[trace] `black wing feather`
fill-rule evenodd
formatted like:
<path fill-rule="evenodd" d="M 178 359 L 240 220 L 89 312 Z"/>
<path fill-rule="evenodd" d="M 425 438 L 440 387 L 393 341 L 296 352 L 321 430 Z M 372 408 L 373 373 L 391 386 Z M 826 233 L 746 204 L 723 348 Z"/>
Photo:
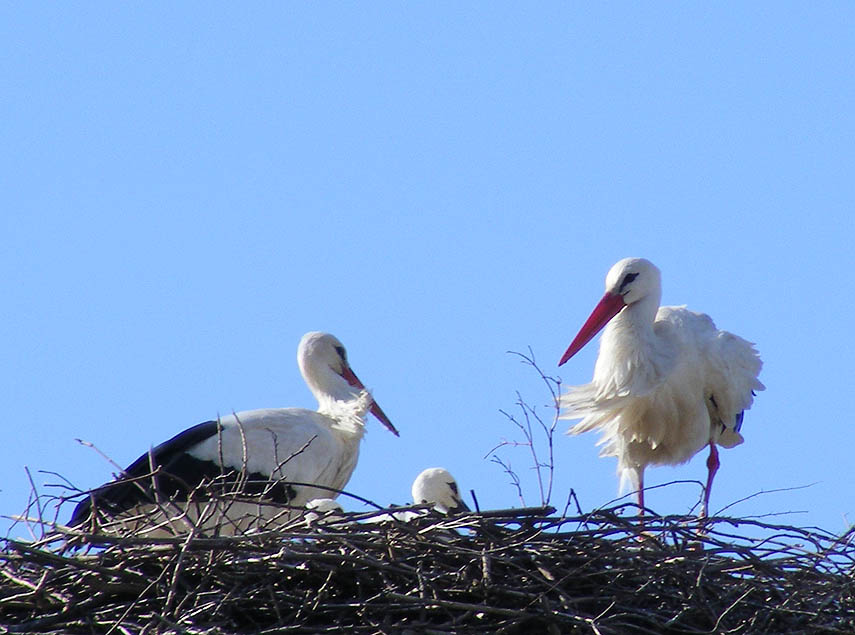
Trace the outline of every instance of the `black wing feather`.
<path fill-rule="evenodd" d="M 90 518 L 93 500 L 97 508 L 112 514 L 126 511 L 141 503 L 153 502 L 158 498 L 184 502 L 195 491 L 198 500 L 203 493 L 196 490 L 203 482 L 215 482 L 217 492 L 238 492 L 248 494 L 263 494 L 265 499 L 284 504 L 293 499 L 295 495 L 294 487 L 282 482 L 272 482 L 267 475 L 254 473 L 246 474 L 231 468 L 225 469 L 216 462 L 198 459 L 188 454 L 188 449 L 219 433 L 221 426 L 217 421 L 208 421 L 192 427 L 155 447 L 150 453 L 143 454 L 128 467 L 120 478 L 96 489 L 76 507 L 69 522 L 69 526 L 77 526 Z M 158 473 L 150 478 L 144 478 L 152 472 L 152 467 L 158 469 Z"/>

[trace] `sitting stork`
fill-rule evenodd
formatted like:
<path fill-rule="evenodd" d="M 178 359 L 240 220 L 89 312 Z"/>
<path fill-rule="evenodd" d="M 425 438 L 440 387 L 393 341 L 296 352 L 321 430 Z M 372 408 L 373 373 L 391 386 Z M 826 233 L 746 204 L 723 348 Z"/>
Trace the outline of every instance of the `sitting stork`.
<path fill-rule="evenodd" d="M 398 431 L 349 366 L 344 346 L 332 334 L 311 332 L 302 337 L 297 354 L 301 374 L 320 405 L 317 411 L 298 408 L 261 409 L 241 412 L 193 426 L 139 457 L 114 481 L 96 489 L 74 509 L 69 525 L 107 530 L 111 520 L 120 519 L 112 526 L 164 535 L 185 533 L 194 528 L 225 535 L 240 534 L 250 527 L 258 528 L 260 519 L 288 520 L 292 514 L 289 508 L 300 507 L 317 497 L 335 498 L 349 480 L 355 468 L 368 410 L 397 436 Z"/>

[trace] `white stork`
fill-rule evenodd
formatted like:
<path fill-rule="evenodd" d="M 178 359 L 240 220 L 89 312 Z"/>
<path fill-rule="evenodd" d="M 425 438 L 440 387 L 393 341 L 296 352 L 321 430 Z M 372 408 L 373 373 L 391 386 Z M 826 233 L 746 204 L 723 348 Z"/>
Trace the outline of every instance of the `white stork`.
<path fill-rule="evenodd" d="M 616 456 L 622 486 L 629 482 L 637 491 L 641 514 L 644 508 L 644 469 L 649 465 L 682 465 L 709 444 L 708 473 L 701 514 L 707 516 L 712 481 L 719 466 L 717 444 L 729 449 L 744 442 L 740 430 L 745 410 L 752 406 L 754 392 L 765 388 L 758 378 L 762 363 L 753 344 L 729 332 L 718 330 L 709 316 L 673 306 L 660 307 L 661 289 L 660 272 L 650 261 L 640 258 L 625 258 L 614 265 L 607 274 L 604 295 L 559 362 L 559 367 L 572 357 L 605 326 L 591 384 L 572 387 L 558 399 L 563 410 L 561 418 L 582 420 L 568 431 L 574 435 L 596 429 L 601 432 L 602 456 Z"/>
<path fill-rule="evenodd" d="M 223 534 L 240 533 L 260 517 L 287 520 L 292 514 L 286 508 L 300 507 L 317 497 L 336 497 L 349 480 L 356 464 L 368 410 L 397 436 L 397 430 L 351 369 L 341 341 L 328 333 L 310 332 L 302 338 L 296 353 L 301 374 L 320 405 L 317 411 L 297 408 L 247 410 L 193 426 L 138 458 L 114 481 L 98 488 L 76 507 L 68 525 L 73 526 L 88 522 L 94 527 L 92 507 L 109 518 L 136 515 L 136 528 L 156 526 L 152 533 L 186 533 L 191 525 Z M 213 490 L 242 495 L 245 499 L 213 505 L 205 493 Z M 166 508 L 177 511 L 172 518 L 152 512 Z"/>
<path fill-rule="evenodd" d="M 306 524 L 311 526 L 319 523 L 324 524 L 330 522 L 337 522 L 342 520 L 344 512 L 343 506 L 336 500 L 328 498 L 316 498 L 309 501 L 305 505 L 306 511 L 304 515 L 304 519 Z"/>
<path fill-rule="evenodd" d="M 411 490 L 414 504 L 432 504 L 434 509 L 444 514 L 471 511 L 461 498 L 458 486 L 454 478 L 446 469 L 439 467 L 424 469 L 414 481 Z"/>
<path fill-rule="evenodd" d="M 423 470 L 416 478 L 413 483 L 411 489 L 414 505 L 431 504 L 434 510 L 443 514 L 453 514 L 470 510 L 460 496 L 458 486 L 453 476 L 444 468 L 436 467 Z M 428 515 L 429 511 L 422 509 L 397 511 L 375 515 L 365 518 L 363 522 L 370 523 L 381 523 L 393 521 L 408 522 L 414 519 Z"/>

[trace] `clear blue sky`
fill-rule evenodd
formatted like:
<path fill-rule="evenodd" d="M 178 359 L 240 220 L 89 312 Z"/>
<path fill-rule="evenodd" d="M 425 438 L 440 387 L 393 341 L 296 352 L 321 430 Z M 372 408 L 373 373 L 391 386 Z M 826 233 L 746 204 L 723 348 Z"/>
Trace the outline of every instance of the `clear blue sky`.
<path fill-rule="evenodd" d="M 663 270 L 663 301 L 710 313 L 719 326 L 756 342 L 766 364 L 761 377 L 768 387 L 745 418 L 746 444 L 724 453 L 712 500 L 713 510 L 762 490 L 814 485 L 806 489 L 756 497 L 729 510 L 737 516 L 802 511 L 779 520 L 841 531 L 855 520 L 851 465 L 855 196 L 855 7 L 850 3 L 475 3 L 235 3 L 63 4 L 34 2 L 0 7 L 0 269 L 2 356 L 0 387 L 6 437 L 0 452 L 0 514 L 20 513 L 30 491 L 24 469 L 56 471 L 83 488 L 109 480 L 112 466 L 74 439 L 87 439 L 123 465 L 182 429 L 224 413 L 260 407 L 315 406 L 294 362 L 297 342 L 306 330 L 332 331 L 347 345 L 352 363 L 402 433 L 399 440 L 372 422 L 349 490 L 382 503 L 407 503 L 412 479 L 423 467 L 445 466 L 489 508 L 520 504 L 504 473 L 483 455 L 515 430 L 498 411 L 513 409 L 517 391 L 548 414 L 549 395 L 534 373 L 505 351 L 531 348 L 544 369 L 570 384 L 589 381 L 597 349 L 593 343 L 559 371 L 556 362 L 602 293 L 605 272 L 622 256 L 647 256 Z M 586 510 L 616 497 L 615 460 L 597 458 L 596 436 L 556 437 L 556 503 L 573 487 Z M 686 513 L 698 499 L 698 487 L 683 485 L 649 493 L 648 504 L 661 513 Z M 703 454 L 684 467 L 649 469 L 648 485 L 706 476 Z M 523 476 L 531 504 L 538 502 L 525 451 L 502 453 Z"/>

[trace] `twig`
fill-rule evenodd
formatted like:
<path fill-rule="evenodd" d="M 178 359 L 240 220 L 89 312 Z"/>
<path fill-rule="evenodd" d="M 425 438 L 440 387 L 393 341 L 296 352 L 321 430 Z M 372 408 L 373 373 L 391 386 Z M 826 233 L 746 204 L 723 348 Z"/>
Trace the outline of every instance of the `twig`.
<path fill-rule="evenodd" d="M 553 439 L 560 412 L 557 400 L 557 392 L 560 386 L 558 380 L 547 375 L 538 367 L 531 346 L 527 355 L 509 350 L 509 354 L 519 357 L 524 364 L 533 368 L 550 393 L 553 413 L 550 423 L 545 422 L 536 408 L 528 404 L 518 391 L 515 404 L 523 416 L 520 421 L 513 414 L 501 409 L 498 411 L 522 433 L 523 441 L 502 440 L 485 455 L 501 466 L 510 474 L 509 463 L 495 453 L 504 447 L 526 447 L 530 455 L 541 504 L 546 505 L 551 501 L 555 472 Z M 517 487 L 520 498 L 523 500 L 521 481 L 515 473 L 511 481 Z M 547 458 L 542 461 L 540 448 L 541 442 L 544 447 L 543 452 Z M 542 443 L 539 436 L 543 437 Z"/>

